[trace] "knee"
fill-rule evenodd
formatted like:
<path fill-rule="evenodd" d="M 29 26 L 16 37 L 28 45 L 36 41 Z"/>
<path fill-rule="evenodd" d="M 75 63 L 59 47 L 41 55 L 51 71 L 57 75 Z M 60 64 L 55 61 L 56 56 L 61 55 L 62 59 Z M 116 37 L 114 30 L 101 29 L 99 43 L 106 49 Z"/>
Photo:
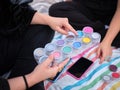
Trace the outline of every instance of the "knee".
<path fill-rule="evenodd" d="M 56 16 L 56 11 L 58 11 L 58 5 L 60 4 L 56 3 L 52 5 L 51 5 L 49 9 L 49 15 L 54 16 Z"/>
<path fill-rule="evenodd" d="M 62 10 L 66 7 L 63 7 L 66 5 L 63 5 L 67 3 L 64 2 L 60 2 L 56 3 L 50 6 L 49 11 L 49 15 L 54 16 L 59 16 L 60 13 L 64 11 Z"/>
<path fill-rule="evenodd" d="M 57 17 L 64 17 L 69 14 L 67 13 L 70 12 L 74 10 L 75 4 L 72 2 L 60 2 L 56 3 L 50 6 L 49 11 L 49 15 Z M 76 9 L 76 8 L 75 7 L 75 9 Z"/>

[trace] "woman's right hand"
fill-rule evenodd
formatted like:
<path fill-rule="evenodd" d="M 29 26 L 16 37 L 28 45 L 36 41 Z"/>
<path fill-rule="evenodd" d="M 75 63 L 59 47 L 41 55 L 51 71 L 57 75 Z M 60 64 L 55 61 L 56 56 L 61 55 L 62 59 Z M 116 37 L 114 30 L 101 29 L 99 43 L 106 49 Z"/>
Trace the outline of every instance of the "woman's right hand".
<path fill-rule="evenodd" d="M 64 60 L 64 61 L 59 64 L 55 64 L 52 66 L 49 65 L 53 62 L 54 59 L 52 55 L 50 55 L 45 61 L 37 66 L 31 74 L 32 74 L 32 76 L 34 79 L 35 80 L 38 82 L 42 81 L 46 79 L 55 77 L 56 74 L 66 65 L 69 60 L 69 59 Z"/>

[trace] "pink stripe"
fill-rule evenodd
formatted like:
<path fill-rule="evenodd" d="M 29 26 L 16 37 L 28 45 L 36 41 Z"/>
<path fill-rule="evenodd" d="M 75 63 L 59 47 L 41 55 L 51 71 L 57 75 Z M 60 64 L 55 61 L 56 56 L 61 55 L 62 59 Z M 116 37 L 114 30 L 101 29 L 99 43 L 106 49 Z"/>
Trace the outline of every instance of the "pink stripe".
<path fill-rule="evenodd" d="M 52 83 L 53 82 L 48 82 L 46 86 L 45 84 L 45 90 L 49 90 L 48 89 Z"/>
<path fill-rule="evenodd" d="M 92 60 L 93 62 L 97 60 L 95 59 L 98 59 L 96 56 L 92 58 Z"/>
<path fill-rule="evenodd" d="M 98 43 L 89 48 L 84 51 L 76 56 L 72 57 L 72 59 L 77 59 L 81 57 L 90 50 L 94 47 L 98 45 Z"/>
<path fill-rule="evenodd" d="M 97 90 L 104 90 L 104 89 L 107 85 L 108 84 L 104 82 L 101 86 L 96 89 Z"/>
<path fill-rule="evenodd" d="M 99 58 L 97 57 L 96 56 L 92 58 L 92 60 L 93 62 Z M 112 50 L 116 50 L 116 48 L 112 48 Z"/>

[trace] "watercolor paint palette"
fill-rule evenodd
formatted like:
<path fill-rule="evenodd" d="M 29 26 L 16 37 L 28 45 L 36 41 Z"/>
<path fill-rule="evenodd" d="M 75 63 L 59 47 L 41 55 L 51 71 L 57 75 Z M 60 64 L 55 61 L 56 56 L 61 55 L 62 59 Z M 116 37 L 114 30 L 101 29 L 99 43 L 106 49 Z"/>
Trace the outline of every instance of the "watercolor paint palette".
<path fill-rule="evenodd" d="M 78 35 L 77 36 L 75 35 L 71 32 L 70 31 L 68 35 L 62 35 L 62 37 L 53 41 L 53 42 L 46 44 L 44 48 L 40 48 L 40 47 L 35 49 L 34 52 L 34 56 L 37 62 L 40 63 L 44 61 L 43 59 L 41 60 L 42 57 L 41 56 L 47 57 L 51 54 L 53 54 L 55 61 L 55 62 L 59 63 L 64 60 L 64 59 L 69 57 L 70 58 L 74 56 L 75 56 L 83 51 L 88 48 L 89 48 L 89 46 L 96 44 L 100 42 L 101 36 L 99 33 L 95 32 L 94 31 L 92 27 L 88 26 L 85 27 L 81 30 L 77 30 Z"/>

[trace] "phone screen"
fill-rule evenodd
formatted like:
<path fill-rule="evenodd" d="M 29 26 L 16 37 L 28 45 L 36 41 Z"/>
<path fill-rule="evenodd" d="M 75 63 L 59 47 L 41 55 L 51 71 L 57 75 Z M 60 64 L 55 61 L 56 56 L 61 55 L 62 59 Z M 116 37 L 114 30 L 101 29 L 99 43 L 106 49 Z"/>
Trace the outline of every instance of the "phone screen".
<path fill-rule="evenodd" d="M 67 71 L 67 72 L 76 78 L 80 78 L 85 72 L 92 64 L 93 62 L 83 57 L 82 57 L 72 65 Z"/>

